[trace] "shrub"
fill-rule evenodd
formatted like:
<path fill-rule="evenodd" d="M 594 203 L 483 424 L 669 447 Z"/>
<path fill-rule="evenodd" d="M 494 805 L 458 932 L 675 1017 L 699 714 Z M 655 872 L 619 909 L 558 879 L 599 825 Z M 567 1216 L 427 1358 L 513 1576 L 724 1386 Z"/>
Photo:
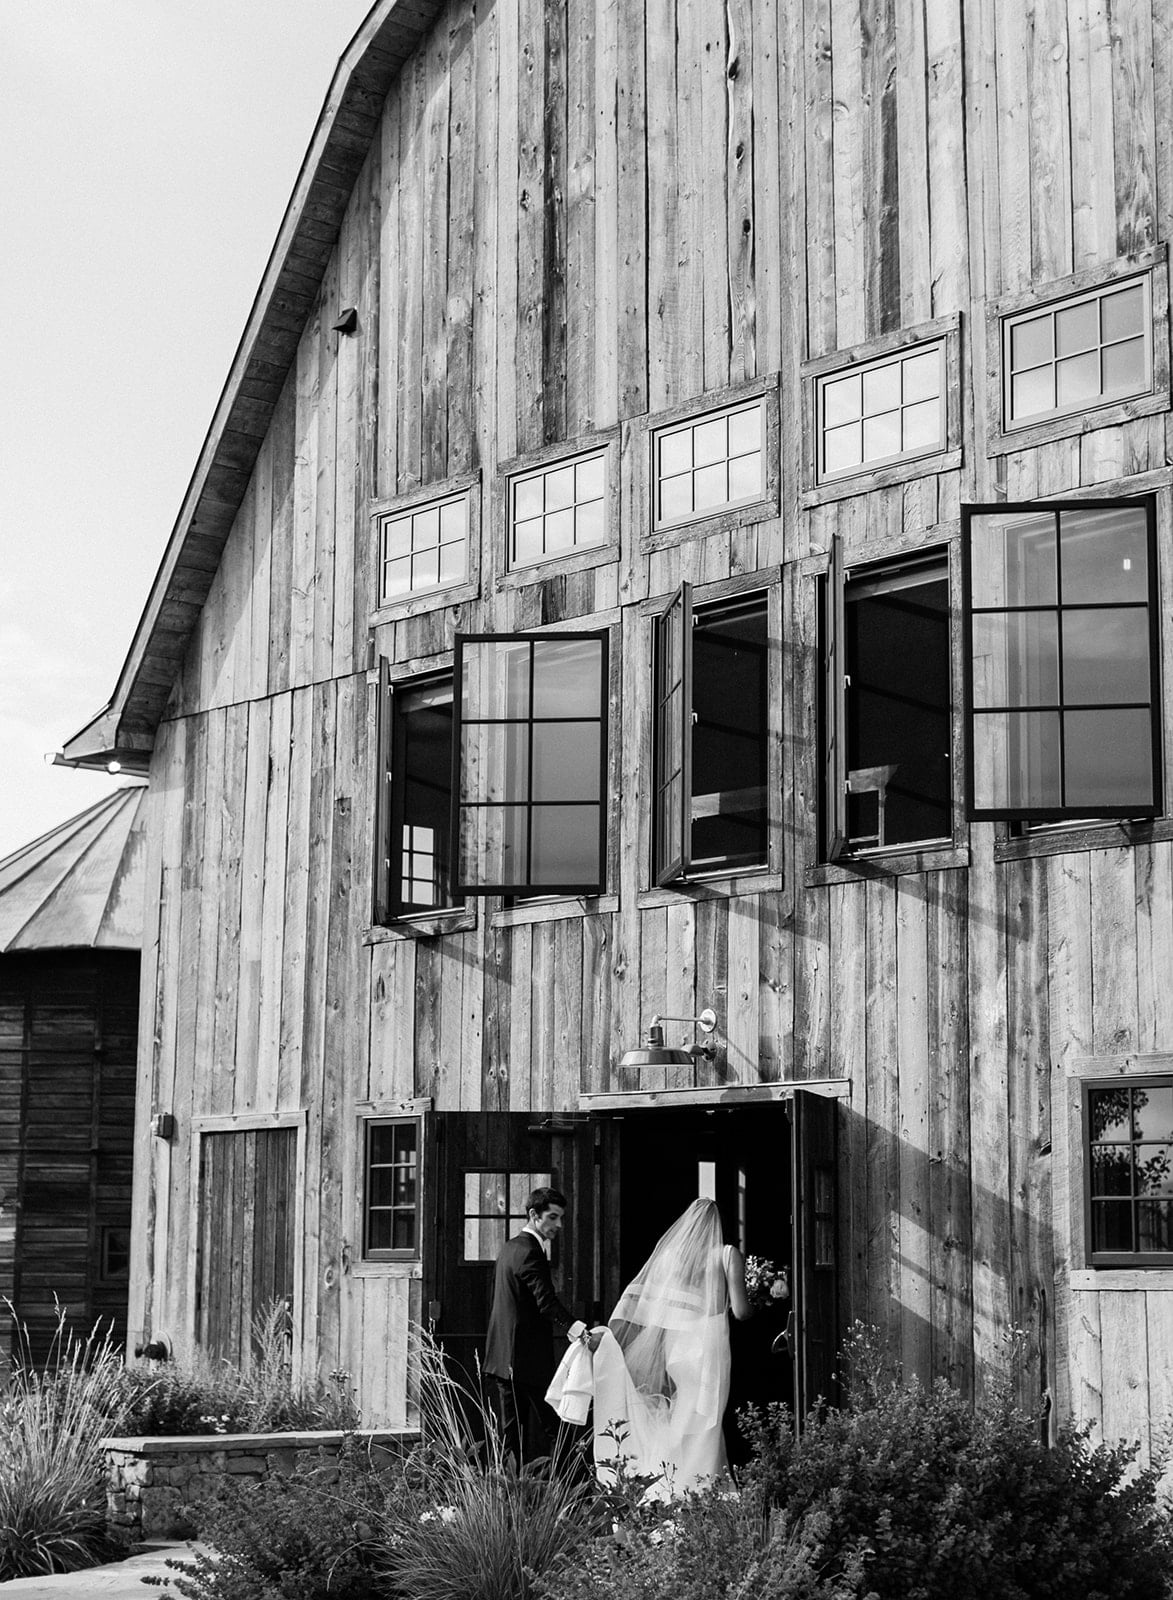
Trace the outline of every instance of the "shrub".
<path fill-rule="evenodd" d="M 1085 1430 L 1067 1429 L 1050 1449 L 1040 1439 L 1038 1422 L 1011 1403 L 1008 1391 L 976 1409 L 941 1380 L 932 1389 L 873 1376 L 857 1388 L 849 1408 L 810 1417 L 797 1444 L 787 1413 L 750 1422 L 756 1458 L 750 1474 L 761 1492 L 799 1522 L 814 1513 L 827 1514 L 825 1556 L 831 1570 L 844 1570 L 855 1553 L 866 1546 L 868 1582 L 882 1600 L 929 1600 L 947 1592 L 955 1600 L 1041 1600 L 1078 1595 L 1084 1600 L 1155 1600 L 1167 1594 L 1173 1544 L 1168 1516 L 1157 1503 L 1157 1469 L 1135 1470 L 1133 1448 L 1092 1446 Z"/>
<path fill-rule="evenodd" d="M 112 1553 L 106 1535 L 105 1463 L 101 1443 L 112 1421 L 119 1421 L 123 1402 L 121 1356 L 108 1335 L 100 1338 L 97 1328 L 84 1340 L 67 1330 L 64 1309 L 60 1307 L 48 1363 L 42 1371 L 18 1361 L 0 1405 L 0 1580 L 76 1570 L 106 1559 Z"/>
<path fill-rule="evenodd" d="M 167 1579 L 143 1578 L 145 1583 L 168 1588 L 190 1600 L 367 1600 L 375 1585 L 369 1527 L 362 1519 L 362 1509 L 373 1515 L 383 1498 L 382 1481 L 368 1454 L 351 1443 L 343 1450 L 338 1466 L 301 1463 L 291 1477 L 273 1476 L 259 1483 L 242 1485 L 226 1482 L 203 1510 L 203 1533 L 217 1554 L 167 1562 L 176 1575 Z"/>
<path fill-rule="evenodd" d="M 125 1377 L 124 1425 L 132 1435 L 182 1435 L 215 1433 L 297 1431 L 325 1429 L 352 1431 L 360 1422 L 346 1373 L 333 1373 L 329 1382 L 316 1378 L 298 1383 L 293 1381 L 288 1350 L 288 1313 L 284 1301 L 278 1301 L 257 1315 L 254 1324 L 254 1358 L 247 1370 L 198 1354 L 187 1364 L 127 1370 Z"/>

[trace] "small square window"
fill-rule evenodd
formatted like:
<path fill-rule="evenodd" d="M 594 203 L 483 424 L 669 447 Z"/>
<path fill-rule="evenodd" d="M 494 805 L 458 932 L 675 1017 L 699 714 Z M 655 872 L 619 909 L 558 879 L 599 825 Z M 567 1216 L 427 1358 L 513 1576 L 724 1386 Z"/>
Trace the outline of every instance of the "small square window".
<path fill-rule="evenodd" d="M 822 483 L 891 463 L 943 451 L 946 447 L 945 342 L 941 340 L 909 347 L 871 361 L 814 378 L 817 447 L 816 481 Z"/>
<path fill-rule="evenodd" d="M 416 1259 L 420 1252 L 420 1208 L 421 1204 L 419 1118 L 369 1119 L 365 1125 L 363 1228 L 363 1256 L 371 1260 Z"/>
<path fill-rule="evenodd" d="M 444 499 L 379 514 L 379 606 L 461 584 L 468 576 L 471 494 L 467 490 Z"/>
<path fill-rule="evenodd" d="M 759 502 L 767 495 L 766 448 L 766 400 L 761 397 L 712 413 L 705 413 L 655 429 L 652 435 L 652 531 L 665 530 L 730 509 Z"/>
<path fill-rule="evenodd" d="M 564 461 L 515 474 L 508 479 L 506 567 L 510 571 L 604 545 L 607 541 L 608 462 L 605 448 L 573 461 Z"/>
<path fill-rule="evenodd" d="M 1002 320 L 1004 429 L 1010 430 L 1126 398 L 1151 394 L 1154 386 L 1150 273 L 1121 283 L 1117 282 L 1042 308 L 1034 307 Z"/>
<path fill-rule="evenodd" d="M 1092 1266 L 1173 1266 L 1173 1076 L 1140 1077 L 1121 1075 L 1114 1078 L 1084 1081 L 1083 1092 L 1084 1185 L 1087 1263 Z"/>

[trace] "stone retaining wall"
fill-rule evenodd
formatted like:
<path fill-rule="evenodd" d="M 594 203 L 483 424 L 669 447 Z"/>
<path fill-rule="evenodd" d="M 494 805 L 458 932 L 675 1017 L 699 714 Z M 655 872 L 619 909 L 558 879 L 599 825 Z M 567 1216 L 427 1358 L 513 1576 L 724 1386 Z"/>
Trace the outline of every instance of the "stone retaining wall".
<path fill-rule="evenodd" d="M 191 1537 L 200 1531 L 200 1506 L 214 1496 L 218 1484 L 227 1477 L 258 1483 L 273 1473 L 291 1475 L 299 1461 L 313 1460 L 335 1464 L 346 1434 L 339 1431 L 324 1432 L 122 1438 L 104 1440 L 107 1464 L 107 1521 L 112 1538 L 127 1542 L 164 1537 Z M 354 1437 L 381 1451 L 396 1455 L 419 1436 L 411 1430 L 362 1430 Z"/>

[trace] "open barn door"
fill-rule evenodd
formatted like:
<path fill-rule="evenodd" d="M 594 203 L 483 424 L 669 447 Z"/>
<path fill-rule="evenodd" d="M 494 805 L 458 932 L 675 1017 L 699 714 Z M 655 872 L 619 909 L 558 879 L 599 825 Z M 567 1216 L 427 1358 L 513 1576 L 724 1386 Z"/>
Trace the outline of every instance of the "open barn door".
<path fill-rule="evenodd" d="M 548 1183 L 567 1194 L 568 1207 L 562 1235 L 555 1243 L 552 1262 L 554 1285 L 561 1299 L 579 1316 L 593 1311 L 596 1260 L 594 1135 L 586 1121 L 538 1112 L 442 1112 L 431 1115 L 429 1168 L 431 1175 L 424 1313 L 451 1362 L 471 1374 L 483 1357 L 496 1257 L 504 1242 L 526 1224 L 525 1198 L 532 1188 Z"/>
<path fill-rule="evenodd" d="M 797 1331 L 794 1345 L 796 1410 L 800 1420 L 820 1398 L 832 1402 L 837 1396 L 836 1360 L 838 1347 L 837 1288 L 837 1101 L 798 1089 L 791 1103 L 793 1251 L 796 1269 L 793 1275 L 794 1313 Z"/>

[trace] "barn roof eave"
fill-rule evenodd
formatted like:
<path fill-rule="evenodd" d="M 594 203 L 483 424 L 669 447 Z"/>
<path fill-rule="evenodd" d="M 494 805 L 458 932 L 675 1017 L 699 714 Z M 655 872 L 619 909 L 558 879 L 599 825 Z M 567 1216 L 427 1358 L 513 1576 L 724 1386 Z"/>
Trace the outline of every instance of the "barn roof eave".
<path fill-rule="evenodd" d="M 143 772 L 172 687 L 157 670 L 162 657 L 178 672 L 200 606 L 210 590 L 217 563 L 207 561 L 209 540 L 222 551 L 277 404 L 281 385 L 273 381 L 275 364 L 287 375 L 323 278 L 322 224 L 325 219 L 335 240 L 370 140 L 355 139 L 356 129 L 366 129 L 373 140 L 386 95 L 441 9 L 441 0 L 377 0 L 339 61 L 177 519 L 108 707 L 63 746 L 62 764 L 103 769 L 116 760 L 126 771 Z M 185 627 L 160 626 L 173 595 L 184 598 Z M 142 671 L 149 657 L 151 673 Z"/>

